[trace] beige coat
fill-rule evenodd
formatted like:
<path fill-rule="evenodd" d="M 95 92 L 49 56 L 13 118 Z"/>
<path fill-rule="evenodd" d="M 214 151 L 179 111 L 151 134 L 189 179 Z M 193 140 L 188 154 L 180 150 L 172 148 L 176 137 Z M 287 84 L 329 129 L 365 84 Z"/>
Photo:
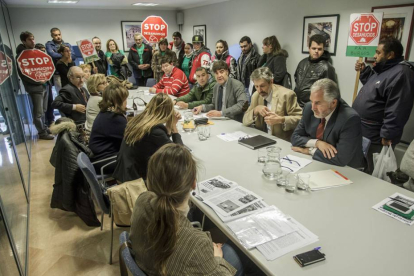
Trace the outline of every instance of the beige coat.
<path fill-rule="evenodd" d="M 291 135 L 298 124 L 302 116 L 302 110 L 297 102 L 297 98 L 295 92 L 282 86 L 273 84 L 272 86 L 273 92 L 271 104 L 271 111 L 277 114 L 277 115 L 285 117 L 285 124 L 272 125 L 271 129 L 272 135 L 290 142 Z M 248 126 L 252 125 L 254 123 L 256 128 L 260 130 L 265 130 L 267 128 L 263 117 L 259 115 L 254 118 L 254 108 L 260 105 L 264 105 L 264 98 L 262 97 L 257 92 L 253 94 L 251 101 L 251 105 L 244 115 L 243 120 L 243 125 Z"/>

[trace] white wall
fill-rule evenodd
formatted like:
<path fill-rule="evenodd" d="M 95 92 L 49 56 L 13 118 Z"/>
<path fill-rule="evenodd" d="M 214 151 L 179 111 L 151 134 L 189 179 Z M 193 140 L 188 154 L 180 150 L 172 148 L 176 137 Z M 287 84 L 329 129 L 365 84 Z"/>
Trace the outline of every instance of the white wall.
<path fill-rule="evenodd" d="M 231 45 L 238 43 L 240 38 L 245 35 L 249 36 L 257 45 L 261 54 L 262 39 L 268 36 L 276 35 L 283 48 L 289 52 L 289 57 L 287 61 L 288 71 L 293 75 L 299 61 L 308 55 L 302 53 L 301 47 L 302 43 L 303 21 L 304 16 L 335 14 L 340 14 L 340 21 L 336 56 L 332 57 L 334 67 L 335 67 L 342 96 L 349 104 L 352 100 L 356 73 L 353 68 L 357 58 L 345 56 L 350 13 L 370 12 L 372 6 L 382 6 L 409 3 L 413 0 L 398 0 L 397 2 L 390 0 L 319 0 L 315 1 L 299 0 L 232 0 L 232 1 L 196 8 L 184 10 L 183 36 L 189 38 L 192 34 L 194 25 L 207 25 L 207 46 L 213 51 L 215 47 L 215 42 L 219 39 L 224 39 Z M 411 60 L 414 60 L 414 44 L 411 48 Z"/>
<path fill-rule="evenodd" d="M 39 8 L 10 8 L 10 13 L 14 35 L 16 44 L 20 44 L 19 36 L 22 31 L 29 31 L 34 34 L 36 42 L 44 44 L 51 39 L 49 30 L 53 27 L 57 27 L 61 30 L 63 40 L 75 45 L 78 40 L 97 36 L 101 38 L 103 45 L 102 45 L 104 52 L 106 49 L 106 41 L 111 38 L 116 41 L 120 49 L 123 49 L 122 42 L 121 21 L 143 21 L 148 15 L 157 15 L 162 17 L 167 23 L 169 27 L 169 35 L 178 30 L 176 22 L 176 11 L 168 11 L 160 10 L 156 11 L 146 10 L 119 10 L 99 9 Z"/>

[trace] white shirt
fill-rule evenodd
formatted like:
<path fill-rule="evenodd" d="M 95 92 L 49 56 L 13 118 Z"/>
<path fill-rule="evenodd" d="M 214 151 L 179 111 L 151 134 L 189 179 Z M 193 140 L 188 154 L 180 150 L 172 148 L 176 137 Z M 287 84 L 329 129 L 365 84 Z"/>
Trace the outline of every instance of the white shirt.
<path fill-rule="evenodd" d="M 306 143 L 305 147 L 310 148 L 314 148 L 308 153 L 313 156 L 317 149 L 316 146 L 316 141 L 317 143 L 318 139 L 311 139 Z M 336 108 L 330 113 L 330 114 L 325 117 L 325 123 L 324 130 L 325 130 L 329 120 L 331 117 Z"/>

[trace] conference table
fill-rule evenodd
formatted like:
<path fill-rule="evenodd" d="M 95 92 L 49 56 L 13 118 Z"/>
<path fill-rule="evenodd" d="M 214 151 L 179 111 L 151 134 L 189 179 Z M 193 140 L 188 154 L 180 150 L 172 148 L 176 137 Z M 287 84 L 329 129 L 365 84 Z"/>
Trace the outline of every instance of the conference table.
<path fill-rule="evenodd" d="M 220 175 L 260 195 L 268 205 L 274 205 L 284 213 L 294 218 L 319 237 L 319 242 L 301 248 L 270 262 L 256 249 L 247 250 L 240 244 L 231 231 L 221 220 L 212 209 L 193 196 L 192 202 L 230 239 L 253 261 L 268 275 L 317 275 L 321 276 L 362 275 L 414 275 L 414 270 L 411 266 L 414 259 L 414 228 L 404 224 L 373 209 L 374 205 L 397 192 L 413 198 L 413 193 L 349 167 L 340 167 L 314 161 L 297 173 L 304 173 L 334 168 L 354 182 L 350 185 L 317 191 L 299 191 L 289 193 L 275 183 L 264 178 L 262 171 L 263 166 L 257 162 L 257 152 L 235 142 L 225 142 L 216 136 L 241 130 L 249 135 L 261 135 L 277 140 L 277 146 L 282 149 L 281 157 L 290 154 L 309 159 L 312 157 L 291 151 L 290 143 L 253 128 L 244 126 L 239 122 L 231 120 L 211 120 L 215 124 L 210 126 L 211 135 L 207 141 L 200 141 L 196 132 L 188 133 L 180 131 L 185 145 L 189 147 L 199 163 L 198 182 Z M 322 251 L 327 260 L 302 268 L 294 261 L 293 256 L 320 246 Z M 144 98 L 148 101 L 152 98 L 145 94 Z M 135 96 L 138 91 L 132 91 L 130 95 Z"/>

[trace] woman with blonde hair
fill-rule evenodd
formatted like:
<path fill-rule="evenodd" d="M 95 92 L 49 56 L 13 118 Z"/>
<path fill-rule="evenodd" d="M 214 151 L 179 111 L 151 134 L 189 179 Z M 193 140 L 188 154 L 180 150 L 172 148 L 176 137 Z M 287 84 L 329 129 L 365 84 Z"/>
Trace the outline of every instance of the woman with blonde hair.
<path fill-rule="evenodd" d="M 87 82 L 87 89 L 90 95 L 90 97 L 87 103 L 86 112 L 86 116 L 85 129 L 90 132 L 92 129 L 95 119 L 100 111 L 98 104 L 102 99 L 102 93 L 106 87 L 107 87 L 108 83 L 104 74 L 93 74 Z"/>
<path fill-rule="evenodd" d="M 286 61 L 288 57 L 288 52 L 281 48 L 280 44 L 277 38 L 273 35 L 274 36 L 267 37 L 263 40 L 263 44 L 262 48 L 263 50 L 263 54 L 258 64 L 258 68 L 261 67 L 268 67 L 273 74 L 274 78 L 273 82 L 274 84 L 283 85 L 283 80 L 286 74 L 287 74 L 287 70 Z"/>
<path fill-rule="evenodd" d="M 136 264 L 148 275 L 218 275 L 222 276 L 236 275 L 244 275 L 241 262 L 234 250 L 228 245 L 214 244 L 209 234 L 193 227 L 187 217 L 189 206 L 190 192 L 196 188 L 197 165 L 190 152 L 181 145 L 169 144 L 160 148 L 149 160 L 148 165 L 147 183 L 148 191 L 141 194 L 136 201 L 131 219 L 130 239 L 133 251 L 134 249 Z"/>
<path fill-rule="evenodd" d="M 102 94 L 102 99 L 99 103 L 99 107 L 100 111 L 93 124 L 89 142 L 89 147 L 93 152 L 95 157 L 94 160 L 98 160 L 117 155 L 120 149 L 124 134 L 125 129 L 127 124 L 127 120 L 125 116 L 127 100 L 129 93 L 127 89 L 119 82 L 113 82 L 106 86 Z M 96 74 L 91 76 L 91 80 L 94 76 L 105 75 L 101 74 Z M 115 163 L 112 169 L 114 169 Z"/>
<path fill-rule="evenodd" d="M 124 182 L 138 179 L 142 177 L 145 181 L 147 173 L 147 166 L 149 158 L 162 146 L 168 143 L 173 143 L 183 144 L 176 125 L 181 116 L 179 112 L 175 111 L 173 102 L 169 96 L 162 93 L 155 95 L 147 105 L 144 111 L 129 121 L 126 128 L 120 151 L 118 155 L 116 168 L 112 176 L 120 182 Z"/>

